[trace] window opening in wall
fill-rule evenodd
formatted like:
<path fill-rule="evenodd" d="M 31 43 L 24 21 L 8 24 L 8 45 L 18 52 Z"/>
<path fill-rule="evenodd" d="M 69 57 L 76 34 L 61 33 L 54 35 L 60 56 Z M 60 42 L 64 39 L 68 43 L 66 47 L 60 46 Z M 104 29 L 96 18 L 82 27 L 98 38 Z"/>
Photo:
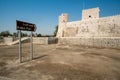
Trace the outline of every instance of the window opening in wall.
<path fill-rule="evenodd" d="M 91 15 L 89 15 L 89 18 L 91 18 Z"/>

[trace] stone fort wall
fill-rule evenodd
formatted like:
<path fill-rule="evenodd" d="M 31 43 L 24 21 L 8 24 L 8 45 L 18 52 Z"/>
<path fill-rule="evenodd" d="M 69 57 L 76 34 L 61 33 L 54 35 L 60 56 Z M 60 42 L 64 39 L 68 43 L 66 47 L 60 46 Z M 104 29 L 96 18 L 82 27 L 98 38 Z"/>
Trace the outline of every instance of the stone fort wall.
<path fill-rule="evenodd" d="M 99 8 L 92 8 L 94 9 L 83 10 L 82 13 L 82 20 L 78 21 L 68 22 L 68 15 L 66 14 L 62 14 L 59 18 L 59 26 L 58 30 L 57 37 L 120 37 L 120 15 L 105 17 L 99 18 Z"/>
<path fill-rule="evenodd" d="M 77 45 L 89 46 L 93 47 L 106 48 L 116 48 L 120 49 L 120 15 L 111 16 L 107 17 L 104 17 L 100 18 L 99 15 L 99 10 L 100 12 L 99 8 L 92 8 L 94 9 L 90 9 L 84 10 L 82 12 L 82 20 L 78 21 L 76 21 L 68 22 L 68 16 L 67 14 L 63 14 L 60 16 L 59 17 L 59 24 L 57 36 L 58 38 L 58 43 L 62 44 Z"/>
<path fill-rule="evenodd" d="M 115 15 L 117 16 L 106 17 L 98 19 L 88 20 L 77 21 L 71 22 L 67 22 L 66 25 L 63 30 L 63 34 L 62 32 L 63 36 L 61 37 L 120 37 L 120 21 L 119 23 L 120 19 L 120 15 Z"/>

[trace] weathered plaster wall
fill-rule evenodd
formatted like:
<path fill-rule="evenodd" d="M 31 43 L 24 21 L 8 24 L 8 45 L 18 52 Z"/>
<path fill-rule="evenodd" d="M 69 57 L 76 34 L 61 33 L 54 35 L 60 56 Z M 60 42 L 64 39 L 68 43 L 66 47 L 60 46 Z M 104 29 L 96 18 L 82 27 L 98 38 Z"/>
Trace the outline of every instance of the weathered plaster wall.
<path fill-rule="evenodd" d="M 120 22 L 119 24 L 120 19 L 120 15 L 118 15 L 116 16 L 106 17 L 98 19 L 88 20 L 83 21 L 67 22 L 66 27 L 64 29 L 64 34 L 63 32 L 64 36 L 62 37 L 120 37 Z"/>

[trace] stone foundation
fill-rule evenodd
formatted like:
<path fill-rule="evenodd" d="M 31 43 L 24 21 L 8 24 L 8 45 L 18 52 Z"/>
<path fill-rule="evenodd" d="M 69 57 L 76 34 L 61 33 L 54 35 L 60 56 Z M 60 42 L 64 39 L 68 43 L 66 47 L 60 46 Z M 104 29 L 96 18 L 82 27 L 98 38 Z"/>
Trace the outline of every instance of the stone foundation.
<path fill-rule="evenodd" d="M 60 37 L 62 38 L 58 38 L 58 43 L 61 44 L 73 45 L 77 45 L 86 46 L 92 47 L 105 48 L 113 48 L 120 49 L 120 37 L 104 37 L 100 38 L 102 37 L 88 38 L 82 38 L 76 37 L 78 38 L 74 37 Z"/>

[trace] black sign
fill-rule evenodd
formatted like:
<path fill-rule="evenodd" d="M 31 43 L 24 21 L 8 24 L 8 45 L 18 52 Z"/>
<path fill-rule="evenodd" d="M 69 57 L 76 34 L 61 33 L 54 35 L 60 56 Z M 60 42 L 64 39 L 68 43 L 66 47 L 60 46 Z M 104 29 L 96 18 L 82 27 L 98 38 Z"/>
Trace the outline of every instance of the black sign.
<path fill-rule="evenodd" d="M 36 31 L 36 25 L 31 23 L 20 21 L 17 20 L 16 23 L 16 29 L 18 30 L 31 31 Z"/>

